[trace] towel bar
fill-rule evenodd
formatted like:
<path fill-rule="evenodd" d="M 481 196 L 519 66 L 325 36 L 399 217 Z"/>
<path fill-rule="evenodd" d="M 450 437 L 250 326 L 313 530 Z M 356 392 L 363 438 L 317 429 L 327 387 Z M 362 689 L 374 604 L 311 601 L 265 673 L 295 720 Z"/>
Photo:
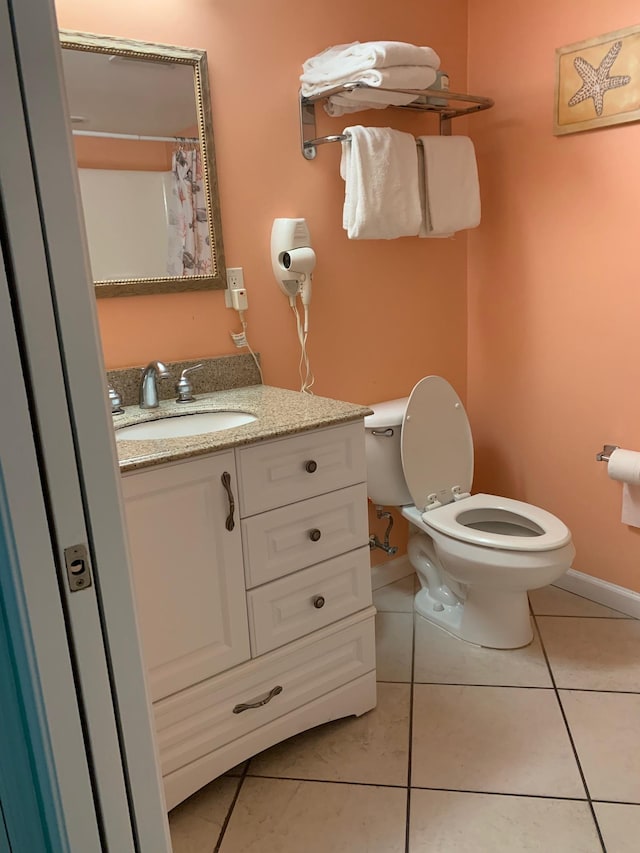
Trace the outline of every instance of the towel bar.
<path fill-rule="evenodd" d="M 376 90 L 397 93 L 414 94 L 418 100 L 406 105 L 388 105 L 393 108 L 421 112 L 435 112 L 439 114 L 441 135 L 451 135 L 451 119 L 488 109 L 494 105 L 494 101 L 488 97 L 457 93 L 439 89 L 412 90 L 408 89 L 390 89 L 379 87 L 371 87 L 361 83 L 350 83 L 335 88 L 313 97 L 306 97 L 299 93 L 299 109 L 302 156 L 308 160 L 316 159 L 316 146 L 332 142 L 341 142 L 349 137 L 345 134 L 339 134 L 317 137 L 315 110 L 315 104 L 339 92 L 372 88 Z M 428 95 L 437 97 L 441 101 L 446 100 L 445 104 L 428 103 Z M 449 101 L 466 103 L 468 106 L 455 106 Z"/>

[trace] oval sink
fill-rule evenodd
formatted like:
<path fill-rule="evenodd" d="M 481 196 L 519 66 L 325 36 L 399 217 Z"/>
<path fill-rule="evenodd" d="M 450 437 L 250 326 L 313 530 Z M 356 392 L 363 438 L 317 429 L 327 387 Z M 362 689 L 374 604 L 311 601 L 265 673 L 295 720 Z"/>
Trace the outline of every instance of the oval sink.
<path fill-rule="evenodd" d="M 179 415 L 136 424 L 116 429 L 115 434 L 117 440 L 144 440 L 193 436 L 236 427 L 250 423 L 258 419 L 253 415 L 245 412 L 235 411 L 216 411 L 218 412 L 200 413 Z"/>

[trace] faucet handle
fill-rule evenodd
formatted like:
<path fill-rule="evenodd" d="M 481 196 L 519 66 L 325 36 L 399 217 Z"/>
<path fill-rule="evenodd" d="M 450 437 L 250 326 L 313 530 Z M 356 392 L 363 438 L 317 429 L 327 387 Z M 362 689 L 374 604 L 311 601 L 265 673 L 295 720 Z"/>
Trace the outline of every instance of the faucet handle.
<path fill-rule="evenodd" d="M 181 403 L 191 402 L 195 401 L 195 397 L 193 396 L 191 384 L 187 376 L 187 374 L 196 370 L 201 369 L 204 365 L 200 363 L 187 368 L 182 371 L 176 387 L 176 391 L 178 395 L 176 402 Z"/>
<path fill-rule="evenodd" d="M 108 396 L 111 406 L 111 411 L 112 415 L 119 414 L 123 414 L 124 410 L 122 407 L 122 399 L 118 391 L 111 385 L 108 385 Z"/>

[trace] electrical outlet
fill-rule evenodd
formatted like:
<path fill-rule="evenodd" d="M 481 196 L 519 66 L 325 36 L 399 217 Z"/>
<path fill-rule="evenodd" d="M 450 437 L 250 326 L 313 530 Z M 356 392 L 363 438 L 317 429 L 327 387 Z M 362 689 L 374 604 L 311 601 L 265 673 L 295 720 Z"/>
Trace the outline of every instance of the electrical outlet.
<path fill-rule="evenodd" d="M 227 280 L 227 285 L 229 290 L 239 290 L 244 289 L 244 281 L 243 268 L 227 268 L 226 272 Z"/>
<path fill-rule="evenodd" d="M 236 304 L 232 296 L 232 291 L 243 291 L 244 295 L 244 299 L 246 302 L 246 292 L 244 289 L 244 281 L 243 268 L 227 268 L 226 272 L 227 282 L 227 288 L 225 291 L 225 303 L 226 307 L 238 310 L 237 305 L 237 295 L 236 298 Z"/>

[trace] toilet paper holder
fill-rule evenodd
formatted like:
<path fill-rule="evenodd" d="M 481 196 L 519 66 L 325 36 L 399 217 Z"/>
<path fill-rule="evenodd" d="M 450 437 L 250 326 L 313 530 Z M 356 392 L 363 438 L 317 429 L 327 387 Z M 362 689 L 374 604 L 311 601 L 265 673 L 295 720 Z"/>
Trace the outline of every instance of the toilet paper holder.
<path fill-rule="evenodd" d="M 599 451 L 596 455 L 596 460 L 608 462 L 610 460 L 612 453 L 620 447 L 616 445 L 604 444 L 602 451 Z"/>

